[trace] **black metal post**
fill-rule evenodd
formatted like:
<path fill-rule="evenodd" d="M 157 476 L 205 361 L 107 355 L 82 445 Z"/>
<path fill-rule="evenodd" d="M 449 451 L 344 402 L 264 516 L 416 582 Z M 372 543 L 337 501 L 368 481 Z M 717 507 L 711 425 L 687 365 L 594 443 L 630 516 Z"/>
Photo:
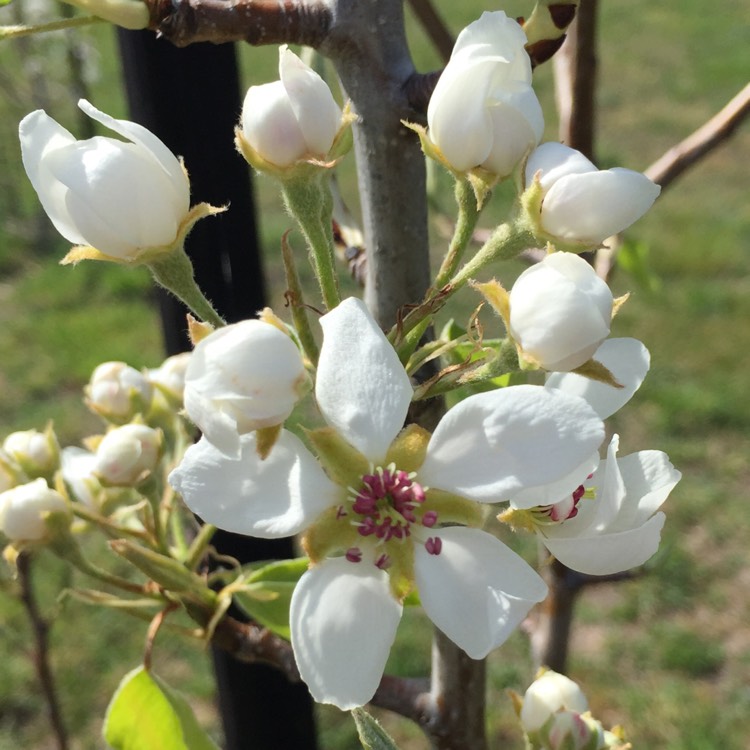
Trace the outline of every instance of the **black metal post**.
<path fill-rule="evenodd" d="M 233 129 L 239 117 L 241 98 L 235 51 L 232 45 L 195 44 L 180 50 L 150 33 L 119 30 L 119 41 L 131 118 L 155 132 L 173 152 L 183 157 L 190 176 L 193 204 L 204 201 L 217 205 L 231 204 L 230 211 L 198 223 L 189 236 L 186 248 L 193 261 L 198 283 L 222 316 L 230 322 L 254 316 L 263 306 L 265 294 L 249 169 L 233 148 Z M 317 747 L 311 701 L 304 684 L 289 684 L 280 673 L 267 666 L 240 664 L 222 652 L 213 653 L 227 750 L 313 750 Z M 221 532 L 216 539 L 217 549 L 244 562 L 293 556 L 292 540 L 264 541 Z M 174 298 L 160 291 L 158 297 L 167 352 L 173 354 L 188 349 L 184 307 Z"/>

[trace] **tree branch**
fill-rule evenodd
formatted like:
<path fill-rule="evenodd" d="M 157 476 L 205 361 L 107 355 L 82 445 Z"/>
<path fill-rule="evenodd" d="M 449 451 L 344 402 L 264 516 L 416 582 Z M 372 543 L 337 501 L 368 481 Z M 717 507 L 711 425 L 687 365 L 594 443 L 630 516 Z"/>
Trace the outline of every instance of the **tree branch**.
<path fill-rule="evenodd" d="M 730 137 L 750 114 L 750 82 L 724 107 L 703 125 L 682 141 L 668 150 L 659 159 L 646 169 L 645 174 L 664 189 L 685 171 L 696 164 L 705 156 Z"/>
<path fill-rule="evenodd" d="M 444 62 L 449 61 L 454 43 L 453 36 L 436 10 L 431 0 L 408 0 L 410 6 L 420 22 L 424 30 Z"/>
<path fill-rule="evenodd" d="M 24 552 L 19 555 L 17 562 L 17 569 L 21 592 L 21 599 L 31 623 L 34 643 L 33 659 L 39 682 L 46 703 L 55 743 L 58 750 L 67 750 L 69 746 L 66 731 L 62 717 L 54 679 L 49 660 L 49 645 L 48 636 L 49 626 L 39 610 L 34 594 L 32 580 L 32 557 L 28 552 Z"/>
<path fill-rule="evenodd" d="M 303 44 L 317 48 L 325 38 L 331 25 L 331 11 L 326 3 L 316 0 L 146 0 L 151 14 L 150 28 L 179 48 L 197 42 L 208 41 L 214 43 L 243 41 L 253 45 L 289 43 Z"/>

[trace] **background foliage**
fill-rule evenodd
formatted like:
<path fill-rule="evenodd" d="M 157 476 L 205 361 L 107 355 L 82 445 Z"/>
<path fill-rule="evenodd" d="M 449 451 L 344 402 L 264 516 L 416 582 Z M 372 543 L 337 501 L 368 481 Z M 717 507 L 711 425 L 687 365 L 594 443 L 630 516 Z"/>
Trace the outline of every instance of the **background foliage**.
<path fill-rule="evenodd" d="M 743 750 L 750 713 L 750 595 L 748 488 L 750 484 L 750 382 L 746 354 L 750 349 L 750 207 L 747 202 L 750 131 L 746 125 L 739 134 L 674 185 L 627 237 L 647 255 L 653 283 L 647 287 L 623 270 L 615 274 L 615 293 L 635 292 L 614 325 L 614 334 L 640 337 L 652 350 L 652 370 L 638 396 L 613 422 L 622 439 L 621 455 L 651 447 L 665 449 L 685 477 L 667 504 L 668 519 L 662 550 L 644 578 L 615 585 L 590 587 L 579 604 L 570 673 L 589 694 L 594 712 L 606 724 L 624 723 L 636 747 L 672 750 Z M 20 117 L 40 105 L 82 136 L 71 92 L 70 61 L 78 60 L 93 103 L 115 116 L 125 116 L 112 31 L 103 27 L 73 36 L 53 35 L 0 45 L 0 423 L 3 435 L 15 429 L 40 428 L 52 417 L 62 443 L 72 444 L 99 426 L 80 403 L 81 386 L 99 361 L 118 358 L 134 366 L 156 366 L 162 359 L 160 331 L 146 274 L 90 263 L 63 269 L 55 265 L 67 249 L 42 213 L 21 169 L 16 130 Z M 705 121 L 743 86 L 750 66 L 750 48 L 742 0 L 723 0 L 711 9 L 697 0 L 670 3 L 601 1 L 598 162 L 642 169 Z M 53 664 L 60 683 L 65 718 L 77 750 L 102 747 L 99 735 L 104 708 L 120 677 L 140 660 L 145 629 L 138 623 L 70 601 L 56 602 L 57 591 L 72 583 L 69 572 L 44 555 L 37 565 L 37 591 L 52 622 Z M 0 633 L 5 657 L 0 662 L 0 750 L 48 748 L 48 729 L 29 657 L 28 627 L 23 609 L 14 599 L 15 584 L 5 569 L 0 576 Z M 162 634 L 157 644 L 156 671 L 188 692 L 202 722 L 217 731 L 209 663 L 194 646 Z M 518 633 L 490 659 L 490 737 L 515 737 L 506 686 L 522 691 L 530 679 L 524 634 Z M 260 180 L 260 217 L 273 306 L 283 306 L 277 241 L 288 224 L 269 181 Z M 389 668 L 405 676 L 426 671 L 429 661 L 429 629 L 417 612 L 408 614 Z M 358 746 L 352 721 L 335 710 L 323 709 L 321 748 L 346 750 Z M 243 49 L 242 56 L 247 84 L 275 77 L 276 50 Z M 455 31 L 495 4 L 468 0 L 441 8 Z M 546 65 L 535 74 L 548 118 L 547 138 L 555 139 L 551 68 Z M 406 748 L 425 748 L 418 730 L 384 716 L 384 723 Z M 414 50 L 420 69 L 436 67 L 438 60 L 412 22 Z M 517 0 L 504 6 L 510 16 L 527 13 L 532 4 Z M 5 24 L 20 10 L 12 5 L 2 11 Z M 496 271 L 508 284 L 519 269 Z M 445 244 L 435 229 L 435 248 Z M 351 164 L 343 181 L 353 181 Z M 450 207 L 445 194 L 437 202 Z"/>

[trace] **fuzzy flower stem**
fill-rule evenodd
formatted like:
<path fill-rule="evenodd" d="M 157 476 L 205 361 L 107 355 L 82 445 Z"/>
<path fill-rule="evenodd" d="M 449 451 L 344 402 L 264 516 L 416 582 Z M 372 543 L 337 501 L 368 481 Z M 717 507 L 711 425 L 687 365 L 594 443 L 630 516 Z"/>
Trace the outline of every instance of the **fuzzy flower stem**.
<path fill-rule="evenodd" d="M 299 277 L 294 260 L 294 256 L 285 233 L 281 243 L 282 256 L 285 272 L 288 297 L 294 324 L 301 345 L 305 353 L 313 364 L 317 365 L 319 354 L 319 348 L 312 333 L 307 311 L 304 304 L 303 292 Z"/>
<path fill-rule="evenodd" d="M 455 196 L 459 211 L 455 230 L 447 253 L 435 280 L 435 286 L 438 290 L 445 285 L 455 273 L 463 255 L 470 242 L 481 211 L 477 204 L 477 200 L 473 189 L 468 179 L 457 179 L 455 185 Z"/>
<path fill-rule="evenodd" d="M 538 244 L 532 231 L 521 222 L 500 224 L 476 255 L 462 267 L 450 282 L 455 291 L 463 286 L 486 266 L 498 260 L 505 260 L 513 258 L 523 251 Z"/>
<path fill-rule="evenodd" d="M 203 294 L 195 281 L 192 263 L 181 246 L 161 259 L 153 261 L 147 264 L 155 280 L 179 299 L 199 318 L 217 328 L 225 326 L 225 322 L 218 314 L 212 305 Z"/>
<path fill-rule="evenodd" d="M 306 239 L 310 253 L 310 258 L 321 292 L 324 303 L 328 310 L 335 308 L 341 301 L 334 265 L 334 251 L 331 219 L 332 213 L 332 200 L 328 187 L 323 185 L 323 176 L 314 176 L 306 175 L 302 178 L 286 180 L 282 184 L 282 192 L 286 207 L 298 223 Z"/>
<path fill-rule="evenodd" d="M 49 32 L 101 23 L 105 23 L 104 19 L 90 15 L 88 16 L 79 16 L 68 19 L 64 19 L 42 24 L 30 25 L 9 25 L 0 27 L 0 41 L 12 38 L 18 38 L 35 34 Z"/>

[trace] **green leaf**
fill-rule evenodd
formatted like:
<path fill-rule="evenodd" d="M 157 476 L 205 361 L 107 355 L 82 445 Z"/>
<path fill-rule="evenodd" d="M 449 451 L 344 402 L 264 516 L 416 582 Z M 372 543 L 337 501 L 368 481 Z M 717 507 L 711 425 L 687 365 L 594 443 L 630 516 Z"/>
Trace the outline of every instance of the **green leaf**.
<path fill-rule="evenodd" d="M 218 750 L 218 746 L 213 742 L 199 725 L 189 705 L 183 697 L 147 671 L 142 665 L 124 676 L 107 709 L 103 731 L 104 738 L 113 750 L 211 750 Z"/>
<path fill-rule="evenodd" d="M 661 289 L 662 281 L 652 268 L 650 260 L 650 249 L 647 243 L 640 241 L 633 242 L 627 241 L 622 245 L 617 257 L 618 265 L 633 276 L 640 288 L 650 293 L 656 293 Z"/>
<path fill-rule="evenodd" d="M 290 640 L 289 613 L 291 597 L 297 583 L 310 564 L 307 558 L 299 558 L 290 560 L 276 561 L 255 570 L 248 577 L 244 588 L 234 593 L 234 599 L 248 615 L 265 627 L 284 638 Z"/>
<path fill-rule="evenodd" d="M 10 4 L 13 0 L 0 0 L 0 7 L 2 7 Z"/>
<path fill-rule="evenodd" d="M 377 720 L 369 714 L 364 709 L 358 708 L 351 711 L 353 717 L 356 725 L 360 741 L 365 750 L 399 750 L 395 742 L 387 733 Z"/>

